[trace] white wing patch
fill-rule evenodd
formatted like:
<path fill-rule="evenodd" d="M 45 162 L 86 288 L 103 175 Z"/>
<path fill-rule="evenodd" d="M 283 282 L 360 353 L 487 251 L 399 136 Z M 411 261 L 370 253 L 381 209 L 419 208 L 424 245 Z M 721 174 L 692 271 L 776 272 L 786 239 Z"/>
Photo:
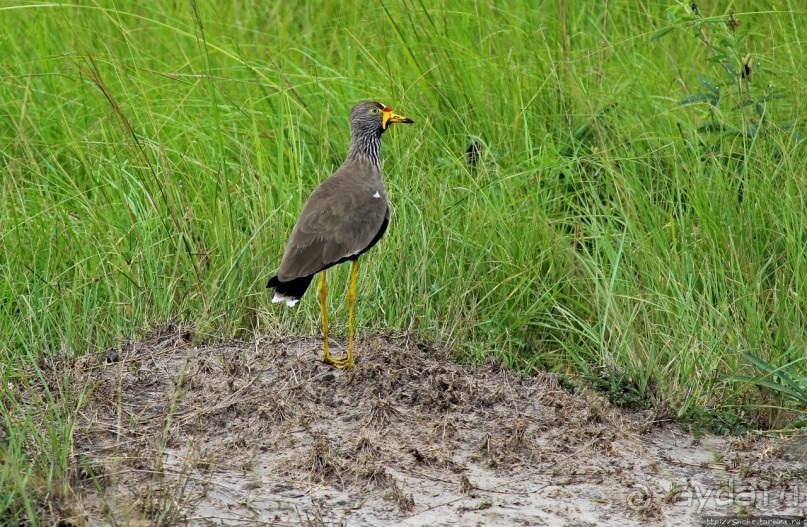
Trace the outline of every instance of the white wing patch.
<path fill-rule="evenodd" d="M 371 197 L 376 198 L 380 198 L 381 196 L 379 192 L 380 191 L 376 191 L 374 195 Z"/>

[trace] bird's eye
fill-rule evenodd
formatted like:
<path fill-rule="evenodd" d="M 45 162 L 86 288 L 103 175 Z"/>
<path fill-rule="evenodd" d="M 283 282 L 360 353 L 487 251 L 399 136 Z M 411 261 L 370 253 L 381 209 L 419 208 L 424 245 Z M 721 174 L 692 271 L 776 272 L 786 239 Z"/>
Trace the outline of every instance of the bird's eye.
<path fill-rule="evenodd" d="M 379 109 L 377 108 L 371 108 L 370 111 L 371 114 L 377 114 L 379 113 Z"/>

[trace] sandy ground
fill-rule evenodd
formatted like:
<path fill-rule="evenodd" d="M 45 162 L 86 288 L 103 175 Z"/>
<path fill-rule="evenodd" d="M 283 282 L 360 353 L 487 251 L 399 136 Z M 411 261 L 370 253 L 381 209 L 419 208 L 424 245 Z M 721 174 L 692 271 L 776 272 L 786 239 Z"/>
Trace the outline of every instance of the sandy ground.
<path fill-rule="evenodd" d="M 701 516 L 709 514 L 805 514 L 807 506 L 807 445 L 803 439 L 692 437 L 673 424 L 653 422 L 651 414 L 625 413 L 594 393 L 569 394 L 549 375 L 525 378 L 503 370 L 491 361 L 477 369 L 455 363 L 443 352 L 404 339 L 368 338 L 359 342 L 357 368 L 341 372 L 320 362 L 321 343 L 312 337 L 197 346 L 181 328 L 169 327 L 145 340 L 75 362 L 70 381 L 94 387 L 83 406 L 74 432 L 78 473 L 68 498 L 48 506 L 67 525 L 264 525 L 351 526 L 374 525 L 429 526 L 699 525 Z"/>

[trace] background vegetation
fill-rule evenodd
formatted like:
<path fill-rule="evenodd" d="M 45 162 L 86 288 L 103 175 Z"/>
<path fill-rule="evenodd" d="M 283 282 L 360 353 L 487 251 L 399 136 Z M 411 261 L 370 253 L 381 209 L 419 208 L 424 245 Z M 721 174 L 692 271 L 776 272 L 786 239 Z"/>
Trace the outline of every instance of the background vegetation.
<path fill-rule="evenodd" d="M 359 100 L 378 99 L 417 121 L 384 136 L 385 172 L 394 214 L 388 236 L 364 261 L 357 317 L 361 332 L 411 332 L 457 350 L 460 359 L 476 361 L 492 353 L 514 368 L 555 370 L 573 385 L 593 383 L 621 403 L 655 408 L 657 414 L 727 433 L 750 426 L 799 428 L 804 417 L 807 274 L 805 106 L 807 12 L 800 1 L 711 2 L 696 6 L 672 2 L 412 2 L 140 2 L 100 0 L 75 3 L 0 2 L 0 366 L 3 427 L 0 431 L 0 511 L 32 517 L 31 494 L 59 491 L 55 483 L 69 470 L 72 426 L 82 398 L 64 381 L 53 384 L 41 371 L 114 345 L 174 316 L 194 326 L 197 339 L 318 333 L 318 307 L 311 296 L 294 311 L 272 306 L 264 284 L 278 264 L 283 244 L 309 190 L 342 162 L 348 143 L 347 112 Z M 336 332 L 346 333 L 346 305 L 334 302 Z M 465 150 L 474 139 L 482 147 L 477 166 L 469 166 Z M 340 269 L 332 291 L 345 287 L 347 270 Z"/>

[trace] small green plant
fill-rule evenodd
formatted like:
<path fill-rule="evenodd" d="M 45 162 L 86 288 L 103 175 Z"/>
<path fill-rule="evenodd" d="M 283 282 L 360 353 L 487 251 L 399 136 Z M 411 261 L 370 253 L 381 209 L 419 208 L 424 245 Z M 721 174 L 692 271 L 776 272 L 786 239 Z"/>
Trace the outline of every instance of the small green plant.
<path fill-rule="evenodd" d="M 740 436 L 748 431 L 747 423 L 748 419 L 744 413 L 740 412 L 736 415 L 725 411 L 717 411 L 713 409 L 704 407 L 690 407 L 678 417 L 684 426 L 696 437 L 700 437 L 707 433 L 711 433 L 726 436 Z"/>
<path fill-rule="evenodd" d="M 599 390 L 604 393 L 611 403 L 624 408 L 637 409 L 650 409 L 653 405 L 650 392 L 653 388 L 646 385 L 639 379 L 635 379 L 623 372 L 619 372 L 612 369 L 603 369 L 598 377 L 592 376 L 585 379 L 590 382 Z"/>
<path fill-rule="evenodd" d="M 728 382 L 740 383 L 754 385 L 762 391 L 775 395 L 778 399 L 778 406 L 785 411 L 792 411 L 801 415 L 801 419 L 792 419 L 784 429 L 789 430 L 803 429 L 807 428 L 807 376 L 804 371 L 803 365 L 807 359 L 803 357 L 782 366 L 776 366 L 749 353 L 741 352 L 742 356 L 761 374 L 756 376 L 740 375 L 735 375 L 724 378 Z"/>
<path fill-rule="evenodd" d="M 759 60 L 755 60 L 747 49 L 748 36 L 738 34 L 739 22 L 732 8 L 725 15 L 706 16 L 696 3 L 679 2 L 666 10 L 667 19 L 672 25 L 661 28 L 650 36 L 651 43 L 676 29 L 687 30 L 704 45 L 708 54 L 708 61 L 719 66 L 714 73 L 698 75 L 697 79 L 703 90 L 676 101 L 678 106 L 707 102 L 707 118 L 698 130 L 746 137 L 752 139 L 768 125 L 781 129 L 795 129 L 795 122 L 778 125 L 769 119 L 768 102 L 786 97 L 784 92 L 771 83 L 764 85 L 755 79 L 766 73 Z M 731 113 L 739 113 L 743 120 L 738 126 L 730 118 Z M 753 107 L 754 112 L 750 114 L 745 111 L 749 107 Z"/>

